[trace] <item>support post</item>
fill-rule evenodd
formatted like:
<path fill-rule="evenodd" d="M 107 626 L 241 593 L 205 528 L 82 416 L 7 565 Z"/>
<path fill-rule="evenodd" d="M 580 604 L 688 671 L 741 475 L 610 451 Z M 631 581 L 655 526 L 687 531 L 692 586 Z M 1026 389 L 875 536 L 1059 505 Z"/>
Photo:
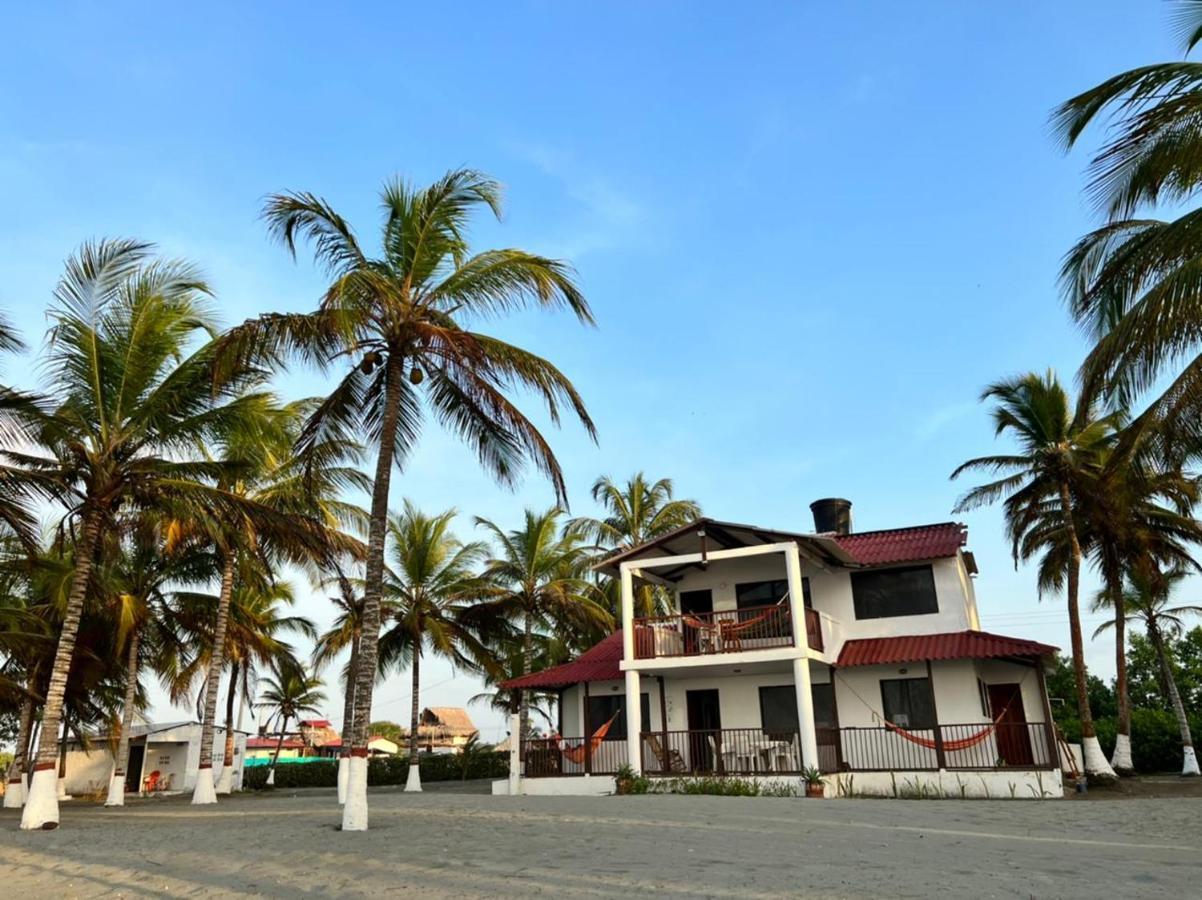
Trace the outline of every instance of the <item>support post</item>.
<path fill-rule="evenodd" d="M 942 771 L 946 769 L 946 761 L 944 744 L 939 719 L 935 694 L 932 664 L 928 658 L 926 665 L 927 677 L 932 696 L 932 708 L 935 718 L 933 731 L 935 747 L 937 768 Z"/>
<path fill-rule="evenodd" d="M 509 793 L 512 797 L 521 793 L 521 768 L 520 745 L 522 740 L 520 730 L 520 714 L 514 714 L 509 717 L 509 725 L 511 737 L 509 751 Z"/>
<path fill-rule="evenodd" d="M 658 677 L 661 727 L 661 746 L 664 757 L 658 761 L 660 770 L 665 774 L 670 774 L 671 749 L 668 743 L 668 726 L 666 697 L 665 678 L 661 673 Z"/>
<path fill-rule="evenodd" d="M 802 768 L 819 767 L 813 708 L 812 686 L 808 658 L 809 650 L 805 632 L 803 593 L 800 564 L 800 553 L 795 543 L 790 543 L 784 549 L 794 645 L 801 655 L 793 659 L 793 670 L 798 716 Z"/>
<path fill-rule="evenodd" d="M 633 619 L 633 570 L 628 564 L 624 563 L 620 565 L 621 611 L 621 618 L 623 634 L 623 658 L 628 665 L 633 663 L 634 658 L 635 637 Z"/>
<path fill-rule="evenodd" d="M 585 754 L 584 767 L 586 776 L 592 774 L 592 735 L 591 718 L 589 713 L 590 703 L 590 695 L 589 682 L 585 680 L 583 696 L 583 712 L 582 721 L 584 725 L 583 732 Z"/>
<path fill-rule="evenodd" d="M 838 708 L 837 693 L 837 687 L 835 678 L 836 668 L 831 664 L 828 668 L 831 688 L 831 696 L 833 727 L 833 738 L 835 747 L 837 771 L 844 771 L 844 761 L 842 745 L 842 738 Z"/>
<path fill-rule="evenodd" d="M 1045 739 L 1048 749 L 1048 764 L 1060 769 L 1059 748 L 1048 693 L 1044 663 L 1042 657 L 1036 657 L 1035 663 L 1045 722 Z"/>
<path fill-rule="evenodd" d="M 627 670 L 625 674 L 626 699 L 627 743 L 628 762 L 635 774 L 642 774 L 641 743 L 641 706 L 640 675 L 637 670 Z"/>

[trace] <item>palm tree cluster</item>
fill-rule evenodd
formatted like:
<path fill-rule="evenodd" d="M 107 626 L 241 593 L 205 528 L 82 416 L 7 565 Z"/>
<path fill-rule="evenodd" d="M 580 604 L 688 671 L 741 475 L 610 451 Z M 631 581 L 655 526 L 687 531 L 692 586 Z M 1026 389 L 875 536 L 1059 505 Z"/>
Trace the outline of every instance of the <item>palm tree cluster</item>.
<path fill-rule="evenodd" d="M 986 471 L 995 479 L 965 494 L 957 508 L 964 509 L 1002 500 L 1015 561 L 1037 560 L 1040 591 L 1066 591 L 1078 707 L 1088 776 L 1103 780 L 1131 772 L 1131 720 L 1126 671 L 1126 624 L 1140 622 L 1164 661 L 1163 644 L 1195 606 L 1168 607 L 1171 589 L 1199 566 L 1196 554 L 1202 531 L 1194 512 L 1198 500 L 1202 399 L 1202 247 L 1197 226 L 1202 210 L 1194 208 L 1202 180 L 1202 63 L 1177 61 L 1145 66 L 1119 74 L 1061 104 L 1052 120 L 1067 149 L 1078 145 L 1092 123 L 1105 122 L 1107 136 L 1090 161 L 1087 191 L 1105 222 L 1078 241 L 1065 256 L 1060 285 L 1071 317 L 1091 338 L 1094 344 L 1080 368 L 1075 402 L 1053 373 L 1024 375 L 989 386 L 982 398 L 993 402 L 996 431 L 1016 439 L 1016 453 L 971 459 L 954 472 Z M 1098 746 L 1089 705 L 1079 603 L 1081 566 L 1093 565 L 1104 585 L 1094 604 L 1113 613 L 1106 629 L 1114 632 L 1118 712 L 1116 748 L 1109 764 Z M 1186 53 L 1202 42 L 1202 0 L 1176 2 L 1174 17 Z M 1182 730 L 1183 775 L 1199 774 L 1181 698 L 1169 698 Z M 1156 208 L 1172 208 L 1175 219 L 1155 219 Z M 1166 672 L 1166 690 L 1175 695 L 1171 672 Z"/>
<path fill-rule="evenodd" d="M 267 709 L 280 730 L 323 698 L 315 667 L 347 648 L 345 830 L 366 829 L 366 747 L 375 679 L 404 666 L 412 669 L 415 709 L 421 657 L 432 652 L 500 678 L 507 624 L 523 616 L 526 647 L 563 618 L 597 627 L 610 624 L 603 611 L 582 613 L 595 586 L 581 575 L 588 558 L 582 536 L 521 540 L 509 534 L 498 552 L 453 537 L 450 512 L 428 518 L 411 506 L 389 515 L 390 482 L 418 445 L 425 419 L 432 418 L 471 447 L 485 470 L 504 486 L 516 483 L 527 463 L 549 478 L 558 506 L 544 517 L 554 530 L 567 497 L 562 470 L 545 436 L 515 401 L 515 394 L 540 400 L 553 425 L 570 414 L 593 436 L 595 429 L 579 393 L 552 362 L 479 330 L 484 323 L 524 308 L 562 309 L 589 325 L 593 315 L 567 264 L 513 248 L 472 252 L 466 235 L 472 214 L 482 207 L 500 216 L 500 187 L 478 171 L 454 170 L 424 188 L 394 179 L 380 193 L 383 223 L 372 251 L 324 199 L 302 191 L 269 196 L 263 212 L 267 228 L 292 254 L 306 241 L 330 279 L 310 313 L 268 313 L 223 331 L 214 317 L 212 292 L 194 265 L 158 257 L 150 244 L 125 239 L 88 242 L 69 258 L 53 297 L 37 392 L 0 387 L 0 715 L 15 721 L 18 739 L 5 805 L 23 805 L 22 828 L 54 828 L 59 821 L 55 772 L 68 736 L 111 735 L 114 757 L 110 803 L 121 804 L 133 717 L 146 706 L 147 679 L 156 677 L 178 703 L 195 700 L 204 731 L 193 802 L 212 802 L 228 788 L 236 701 Z M 292 640 L 315 636 L 313 623 L 289 612 L 294 590 L 285 571 L 335 589 L 339 610 L 337 628 L 321 637 L 315 660 L 301 660 Z M 295 361 L 338 376 L 325 396 L 285 403 L 271 389 L 274 376 Z M 223 677 L 226 735 L 223 773 L 212 772 Z M 19 338 L 0 321 L 0 353 L 21 350 Z"/>

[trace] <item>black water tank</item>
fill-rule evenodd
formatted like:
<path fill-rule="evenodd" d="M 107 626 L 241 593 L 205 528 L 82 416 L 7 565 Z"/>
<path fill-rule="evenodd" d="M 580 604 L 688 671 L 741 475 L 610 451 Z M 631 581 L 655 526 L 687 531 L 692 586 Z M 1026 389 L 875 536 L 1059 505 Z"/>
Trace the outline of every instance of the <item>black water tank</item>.
<path fill-rule="evenodd" d="M 823 498 L 810 503 L 815 525 L 815 531 L 819 533 L 826 533 L 849 534 L 851 530 L 851 511 L 852 503 L 848 500 L 840 498 Z"/>

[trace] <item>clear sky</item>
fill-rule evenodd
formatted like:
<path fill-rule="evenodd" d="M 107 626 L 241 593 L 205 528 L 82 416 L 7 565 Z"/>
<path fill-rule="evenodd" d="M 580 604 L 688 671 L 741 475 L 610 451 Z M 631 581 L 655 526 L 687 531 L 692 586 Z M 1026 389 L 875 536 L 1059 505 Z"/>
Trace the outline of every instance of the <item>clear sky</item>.
<path fill-rule="evenodd" d="M 1095 220 L 1080 191 L 1086 155 L 1063 156 L 1048 134 L 1049 109 L 1118 70 L 1176 56 L 1162 3 L 1107 0 L 994 3 L 476 3 L 460 4 L 205 4 L 199 15 L 174 4 L 0 3 L 0 20 L 10 37 L 0 67 L 0 302 L 35 345 L 45 328 L 44 310 L 63 259 L 83 238 L 142 236 L 205 267 L 228 324 L 264 311 L 311 309 L 322 285 L 321 274 L 269 242 L 257 215 L 265 193 L 296 188 L 324 195 L 369 239 L 377 227 L 376 190 L 393 173 L 424 182 L 459 164 L 486 170 L 507 186 L 505 222 L 478 222 L 476 246 L 515 246 L 572 260 L 600 324 L 586 331 L 564 317 L 525 315 L 494 330 L 557 361 L 581 389 L 600 428 L 598 447 L 573 426 L 551 436 L 567 472 L 573 512 L 589 511 L 588 487 L 598 474 L 670 476 L 712 516 L 802 530 L 812 527 L 808 501 L 826 495 L 852 498 L 858 530 L 946 520 L 960 488 L 947 475 L 961 460 L 997 449 L 977 392 L 998 376 L 1052 366 L 1070 380 L 1085 347 L 1065 316 L 1054 282 L 1060 256 Z M 477 514 L 515 525 L 524 505 L 549 506 L 552 491 L 532 477 L 515 494 L 493 486 L 454 442 L 433 428 L 393 491 L 431 510 L 458 506 L 465 538 Z M 986 629 L 1068 645 L 1062 598 L 1037 599 L 1032 572 L 1012 568 L 996 508 L 964 516 L 980 567 L 977 591 Z M 423 702 L 459 706 L 478 686 L 430 664 Z M 378 688 L 375 718 L 405 719 L 409 704 L 404 676 Z M 324 390 L 319 377 L 298 371 L 280 385 L 290 397 Z M 1095 673 L 1113 673 L 1111 644 L 1100 640 L 1088 648 Z M 332 616 L 324 599 L 306 595 L 300 607 L 324 626 Z M 9 380 L 33 384 L 32 363 L 8 363 Z M 500 719 L 473 707 L 488 740 L 499 737 Z"/>

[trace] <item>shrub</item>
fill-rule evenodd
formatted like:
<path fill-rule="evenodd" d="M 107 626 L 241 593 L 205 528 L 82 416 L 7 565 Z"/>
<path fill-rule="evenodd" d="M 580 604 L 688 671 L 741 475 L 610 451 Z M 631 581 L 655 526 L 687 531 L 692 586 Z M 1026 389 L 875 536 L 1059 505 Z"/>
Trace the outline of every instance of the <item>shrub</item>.
<path fill-rule="evenodd" d="M 655 780 L 650 782 L 649 789 L 650 793 L 673 794 L 730 796 L 738 796 L 795 797 L 799 794 L 796 785 L 786 782 L 769 782 L 763 783 L 750 779 L 727 776 L 699 776 Z"/>
<path fill-rule="evenodd" d="M 508 773 L 508 754 L 503 752 L 489 752 L 469 755 L 465 772 L 461 754 L 428 754 L 418 757 L 422 781 L 433 782 L 461 779 L 504 778 Z M 292 764 L 282 759 L 276 768 L 275 787 L 284 788 L 317 787 L 336 787 L 337 781 L 338 759 L 300 764 Z M 403 785 L 408 777 L 409 761 L 408 756 L 370 758 L 368 766 L 368 782 L 370 786 Z M 243 784 L 245 790 L 265 789 L 269 765 L 245 770 Z"/>
<path fill-rule="evenodd" d="M 1180 734 L 1175 716 L 1170 712 L 1154 709 L 1138 708 L 1132 710 L 1132 749 L 1133 763 L 1136 770 L 1144 773 L 1179 772 L 1182 764 L 1182 752 Z M 1101 747 L 1108 757 L 1113 753 L 1116 737 L 1116 719 L 1109 717 L 1095 719 L 1095 726 Z M 1061 723 L 1066 737 L 1071 744 L 1081 740 L 1080 723 L 1075 718 Z M 1192 732 L 1196 735 L 1202 733 L 1202 716 L 1191 716 L 1190 723 Z"/>

